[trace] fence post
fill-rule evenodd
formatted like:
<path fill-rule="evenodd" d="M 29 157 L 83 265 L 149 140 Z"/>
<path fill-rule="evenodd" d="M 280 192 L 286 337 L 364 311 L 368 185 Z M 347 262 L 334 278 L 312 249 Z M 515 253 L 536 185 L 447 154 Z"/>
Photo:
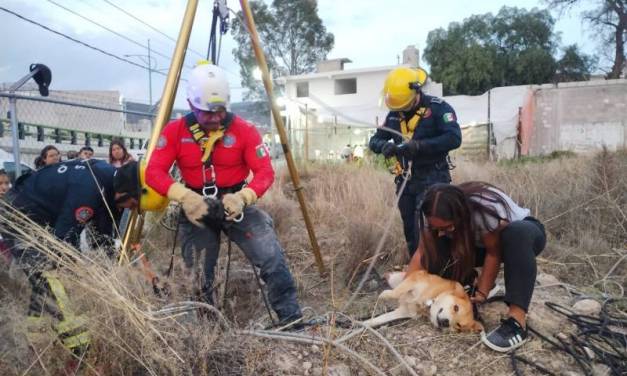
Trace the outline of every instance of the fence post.
<path fill-rule="evenodd" d="M 61 144 L 61 136 L 59 128 L 54 130 L 55 139 L 55 143 L 59 144 L 60 142 Z"/>
<path fill-rule="evenodd" d="M 77 136 L 76 131 L 70 131 L 71 141 L 72 146 L 77 144 Z"/>
<path fill-rule="evenodd" d="M 0 121 L 0 138 L 4 137 L 5 127 L 5 123 L 2 121 Z"/>
<path fill-rule="evenodd" d="M 37 126 L 37 141 L 39 142 L 43 142 L 44 140 L 44 131 L 43 127 L 39 126 Z"/>
<path fill-rule="evenodd" d="M 130 149 L 134 149 L 135 145 L 135 140 L 132 138 L 130 138 Z"/>
<path fill-rule="evenodd" d="M 103 145 L 103 136 L 102 134 L 98 134 L 97 136 L 98 140 L 98 147 L 102 147 Z"/>
<path fill-rule="evenodd" d="M 91 134 L 89 133 L 85 133 L 85 146 L 91 146 Z"/>

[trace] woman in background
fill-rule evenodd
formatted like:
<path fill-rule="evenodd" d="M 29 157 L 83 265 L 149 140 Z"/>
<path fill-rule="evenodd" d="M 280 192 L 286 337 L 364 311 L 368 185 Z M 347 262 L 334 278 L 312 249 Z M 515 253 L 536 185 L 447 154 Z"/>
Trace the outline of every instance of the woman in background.
<path fill-rule="evenodd" d="M 46 145 L 41 151 L 39 156 L 35 159 L 34 163 L 36 169 L 39 169 L 49 165 L 57 163 L 61 161 L 61 156 L 59 150 L 55 146 L 51 145 Z"/>
<path fill-rule="evenodd" d="M 117 168 L 121 167 L 129 162 L 134 160 L 132 156 L 128 152 L 124 144 L 121 140 L 112 140 L 110 144 L 109 151 L 109 164 Z"/>

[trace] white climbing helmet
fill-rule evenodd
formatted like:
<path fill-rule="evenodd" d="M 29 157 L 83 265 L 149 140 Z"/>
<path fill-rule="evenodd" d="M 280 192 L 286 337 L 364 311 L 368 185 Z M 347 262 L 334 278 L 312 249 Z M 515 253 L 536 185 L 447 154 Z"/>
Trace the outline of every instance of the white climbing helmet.
<path fill-rule="evenodd" d="M 206 61 L 200 61 L 193 69 L 188 77 L 187 92 L 187 98 L 193 107 L 199 110 L 210 111 L 214 111 L 220 108 L 228 108 L 230 101 L 230 93 L 229 84 L 225 73 L 221 68 Z"/>

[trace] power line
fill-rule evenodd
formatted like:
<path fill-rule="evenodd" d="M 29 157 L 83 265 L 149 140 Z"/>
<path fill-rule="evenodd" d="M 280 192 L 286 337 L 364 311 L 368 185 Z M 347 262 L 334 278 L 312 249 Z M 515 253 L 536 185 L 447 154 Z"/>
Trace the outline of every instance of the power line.
<path fill-rule="evenodd" d="M 103 29 L 127 41 L 148 50 L 148 46 L 147 46 L 113 30 L 87 17 L 52 0 L 46 0 L 56 6 L 65 10 Z M 168 56 L 160 52 L 155 50 L 151 50 L 151 52 L 166 59 L 170 60 L 172 56 Z"/>
<path fill-rule="evenodd" d="M 177 40 L 167 34 L 163 33 L 162 31 L 146 22 L 145 21 L 126 10 L 109 0 L 101 0 L 111 6 L 135 20 L 140 23 L 144 25 L 173 42 L 177 43 Z M 237 74 L 227 69 L 223 66 L 220 67 L 229 74 L 239 79 L 240 79 L 240 75 Z M 205 60 L 206 56 L 199 52 L 195 50 L 188 47 L 187 50 L 194 53 Z M 234 10 L 228 9 L 232 12 Z"/>
<path fill-rule="evenodd" d="M 123 62 L 130 64 L 143 69 L 148 69 L 160 75 L 167 76 L 165 73 L 155 70 L 119 56 L 96 47 L 60 32 L 52 29 L 42 24 L 30 19 L 23 16 L 22 15 L 0 6 L 0 10 L 12 14 L 17 17 L 32 24 L 36 25 L 46 30 L 63 37 L 78 44 L 82 45 L 96 51 L 116 59 Z"/>
<path fill-rule="evenodd" d="M 102 0 L 106 3 L 115 8 L 119 11 L 123 13 L 132 18 L 138 22 L 148 27 L 159 34 L 176 43 L 177 40 L 166 34 L 161 31 L 155 27 L 149 24 L 138 17 L 120 7 L 114 3 L 108 0 Z M 192 52 L 204 59 L 205 57 L 204 55 L 190 48 L 186 49 Z"/>

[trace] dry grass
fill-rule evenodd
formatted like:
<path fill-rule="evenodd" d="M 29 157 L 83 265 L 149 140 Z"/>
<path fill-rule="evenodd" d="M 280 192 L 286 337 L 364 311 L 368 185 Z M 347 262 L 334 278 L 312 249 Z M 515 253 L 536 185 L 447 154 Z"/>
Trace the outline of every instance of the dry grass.
<path fill-rule="evenodd" d="M 346 366 L 356 374 L 407 374 L 397 357 L 385 349 L 384 341 L 369 333 L 338 343 L 347 331 L 329 326 L 316 327 L 307 333 L 310 339 L 238 330 L 256 328 L 269 322 L 247 263 L 234 246 L 227 306 L 223 311 L 230 324 L 227 328 L 216 315 L 182 314 L 178 309 L 163 310 L 166 306 L 189 299 L 178 266 L 169 280 L 171 296 L 156 298 L 137 264 L 119 266 L 97 253 L 77 255 L 73 249 L 53 238 L 44 230 L 2 207 L 1 223 L 61 266 L 56 272 L 67 287 L 74 311 L 87 315 L 93 345 L 84 360 L 83 374 L 114 375 L 273 375 L 320 374 Z M 273 187 L 259 204 L 271 214 L 299 287 L 299 295 L 308 315 L 320 315 L 342 306 L 368 265 L 390 216 L 394 222 L 380 258 L 376 262 L 375 274 L 347 313 L 354 318 L 373 312 L 380 284 L 375 276 L 392 266 L 406 262 L 406 251 L 390 173 L 368 166 L 310 164 L 299 168 L 328 275 L 320 278 L 310 250 L 309 241 L 288 174 L 281 170 Z M 540 261 L 540 268 L 592 294 L 606 292 L 617 295 L 626 284 L 626 271 L 627 153 L 603 153 L 594 156 L 561 158 L 541 162 L 494 164 L 459 162 L 454 174 L 455 181 L 485 180 L 500 186 L 546 223 L 550 242 Z M 477 346 L 477 336 L 447 334 L 433 329 L 424 319 L 385 328 L 379 331 L 418 374 L 496 374 L 509 372 L 509 360 Z M 27 343 L 23 321 L 28 290 L 19 271 L 0 273 L 0 374 L 55 374 L 71 356 L 50 334 L 38 343 Z M 542 309 L 544 300 L 570 303 L 561 289 L 539 289 L 534 299 L 532 323 L 549 331 L 563 330 L 565 324 Z M 156 227 L 149 233 L 146 248 L 156 270 L 162 272 L 168 267 L 172 240 L 171 233 Z M 523 353 L 542 364 L 568 370 L 576 367 L 535 340 L 525 346 Z M 503 307 L 495 304 L 485 314 L 489 326 L 496 324 Z M 223 289 L 226 250 L 224 246 L 217 274 L 218 290 Z"/>

